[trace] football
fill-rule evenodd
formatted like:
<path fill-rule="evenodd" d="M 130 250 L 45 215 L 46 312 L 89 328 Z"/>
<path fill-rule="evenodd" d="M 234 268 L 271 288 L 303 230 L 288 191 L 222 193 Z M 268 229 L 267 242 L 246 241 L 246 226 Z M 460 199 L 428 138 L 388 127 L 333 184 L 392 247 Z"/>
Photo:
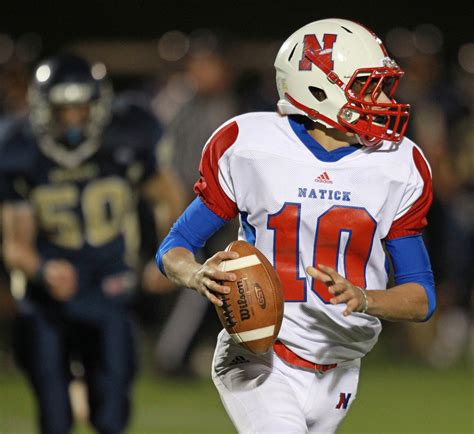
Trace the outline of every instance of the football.
<path fill-rule="evenodd" d="M 234 341 L 253 353 L 258 354 L 266 353 L 271 348 L 279 333 L 283 316 L 284 302 L 282 288 L 278 275 L 268 260 L 256 247 L 242 240 L 230 242 L 225 251 L 234 251 L 240 254 L 238 259 L 223 261 L 220 265 L 220 269 L 224 271 L 232 271 L 238 278 L 233 282 L 226 281 L 222 283 L 231 288 L 231 293 L 221 296 L 223 307 L 216 306 L 217 313 L 222 324 Z"/>

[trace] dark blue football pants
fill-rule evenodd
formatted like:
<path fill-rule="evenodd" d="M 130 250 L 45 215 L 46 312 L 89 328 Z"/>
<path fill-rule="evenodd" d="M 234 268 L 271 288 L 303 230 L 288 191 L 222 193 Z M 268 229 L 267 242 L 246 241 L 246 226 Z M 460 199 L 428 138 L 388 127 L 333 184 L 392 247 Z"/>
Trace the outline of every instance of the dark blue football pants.
<path fill-rule="evenodd" d="M 71 309 L 66 315 L 37 305 L 29 305 L 27 309 L 20 310 L 17 320 L 14 343 L 18 362 L 25 371 L 33 387 L 37 399 L 41 433 L 46 434 L 68 434 L 72 425 L 72 415 L 68 391 L 69 383 L 72 378 L 70 371 L 70 361 L 72 356 L 77 357 L 84 366 L 84 378 L 87 383 L 91 423 L 100 434 L 117 434 L 123 431 L 128 421 L 130 410 L 130 387 L 135 371 L 135 360 L 131 324 L 124 307 L 102 303 L 87 309 Z"/>

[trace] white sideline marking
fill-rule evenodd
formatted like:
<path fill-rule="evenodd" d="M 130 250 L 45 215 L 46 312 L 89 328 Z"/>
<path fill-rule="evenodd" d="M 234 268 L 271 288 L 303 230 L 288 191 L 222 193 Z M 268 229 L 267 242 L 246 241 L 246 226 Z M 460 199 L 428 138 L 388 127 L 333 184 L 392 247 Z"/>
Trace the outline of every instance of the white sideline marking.
<path fill-rule="evenodd" d="M 235 342 L 239 343 L 252 341 L 269 337 L 273 335 L 275 327 L 274 325 L 261 328 L 243 332 L 230 334 L 230 335 L 234 340 Z"/>
<path fill-rule="evenodd" d="M 231 271 L 249 267 L 252 266 L 257 265 L 261 263 L 256 254 L 251 255 L 232 260 L 227 260 L 220 263 L 219 266 L 220 271 Z"/>

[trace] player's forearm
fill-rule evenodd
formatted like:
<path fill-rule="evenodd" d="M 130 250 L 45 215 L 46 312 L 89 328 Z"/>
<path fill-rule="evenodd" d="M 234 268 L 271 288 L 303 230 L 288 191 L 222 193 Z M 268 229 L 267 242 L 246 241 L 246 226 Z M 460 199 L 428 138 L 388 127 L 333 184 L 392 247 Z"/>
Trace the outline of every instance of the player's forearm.
<path fill-rule="evenodd" d="M 399 285 L 386 290 L 372 290 L 366 291 L 368 298 L 368 313 L 379 318 L 391 321 L 422 321 L 426 318 L 428 311 L 428 301 L 425 290 L 422 286 L 416 283 L 408 283 Z"/>
<path fill-rule="evenodd" d="M 33 278 L 40 267 L 41 259 L 36 248 L 36 235 L 37 231 L 36 224 L 36 219 L 32 207 L 22 202 L 20 203 L 4 204 L 2 208 L 3 255 L 6 267 L 11 270 L 18 269 L 24 272 L 28 278 Z"/>
<path fill-rule="evenodd" d="M 188 288 L 192 287 L 190 283 L 193 275 L 202 266 L 195 259 L 193 253 L 186 249 L 181 247 L 176 247 L 164 254 L 162 260 L 164 269 L 168 278 L 174 283 L 179 286 L 188 287 Z"/>
<path fill-rule="evenodd" d="M 41 259 L 37 251 L 31 246 L 27 246 L 16 243 L 11 243 L 5 242 L 4 244 L 3 253 L 6 267 L 10 270 L 17 269 L 22 271 L 26 274 L 27 278 L 32 279 L 36 274 L 41 264 Z"/>

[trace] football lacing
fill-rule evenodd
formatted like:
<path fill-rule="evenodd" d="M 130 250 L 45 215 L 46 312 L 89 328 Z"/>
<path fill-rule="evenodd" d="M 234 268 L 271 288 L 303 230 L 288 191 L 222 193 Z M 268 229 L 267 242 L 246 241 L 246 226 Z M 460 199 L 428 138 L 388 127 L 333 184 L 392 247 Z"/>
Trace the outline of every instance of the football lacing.
<path fill-rule="evenodd" d="M 234 321 L 233 314 L 232 315 L 233 309 L 232 311 L 231 307 L 229 303 L 228 304 L 229 298 L 224 295 L 220 295 L 222 296 L 220 297 L 223 302 L 222 308 L 224 316 L 229 327 L 233 327 L 238 324 Z"/>

